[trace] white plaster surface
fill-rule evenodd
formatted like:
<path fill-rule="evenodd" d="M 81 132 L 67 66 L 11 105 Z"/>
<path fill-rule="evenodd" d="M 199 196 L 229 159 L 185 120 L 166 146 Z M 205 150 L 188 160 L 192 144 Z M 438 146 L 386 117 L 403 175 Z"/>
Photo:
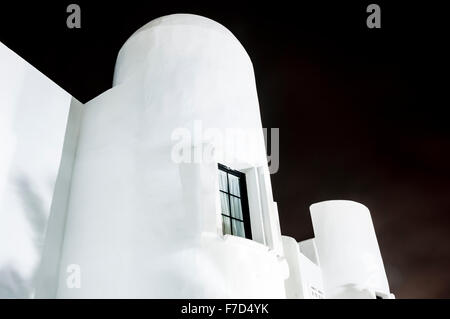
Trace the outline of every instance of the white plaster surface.
<path fill-rule="evenodd" d="M 323 292 L 324 290 L 321 270 L 319 266 L 313 262 L 303 254 L 301 252 L 298 244 L 295 239 L 287 236 L 282 236 L 284 251 L 289 267 L 289 276 L 285 281 L 286 296 L 290 299 L 316 299 L 323 298 Z"/>
<path fill-rule="evenodd" d="M 340 200 L 333 200 L 313 204 L 310 208 L 315 237 L 325 288 L 325 294 L 327 298 L 363 298 L 374 297 L 374 292 L 389 294 L 389 287 L 375 232 L 369 210 L 364 205 L 352 201 Z"/>
<path fill-rule="evenodd" d="M 0 42 L 0 298 L 28 298 L 34 296 L 36 274 L 41 260 L 46 228 L 51 208 L 63 147 L 66 128 L 71 101 L 71 96 Z"/>
<path fill-rule="evenodd" d="M 285 298 L 284 279 L 287 275 L 287 262 L 264 246 L 246 239 L 222 237 L 217 217 L 218 172 L 216 163 L 176 163 L 171 159 L 174 142 L 171 135 L 178 128 L 183 128 L 195 135 L 200 123 L 202 128 L 213 128 L 224 134 L 229 127 L 258 131 L 251 142 L 235 138 L 233 145 L 225 144 L 216 139 L 203 136 L 187 143 L 194 148 L 208 142 L 221 152 L 234 155 L 222 163 L 234 167 L 267 166 L 264 148 L 264 142 L 252 64 L 245 50 L 232 34 L 220 25 L 208 19 L 190 15 L 172 15 L 152 22 L 133 35 L 120 51 L 115 70 L 114 87 L 86 104 L 74 169 L 57 296 L 63 298 L 93 297 L 146 298 L 227 298 L 231 297 L 256 298 Z M 69 289 L 66 284 L 67 268 L 71 263 L 81 266 L 81 289 Z M 272 215 L 277 213 L 272 208 L 270 181 L 266 176 L 264 187 L 269 190 L 267 207 Z M 257 147 L 255 152 L 248 152 L 252 145 Z"/>
<path fill-rule="evenodd" d="M 298 244 L 295 239 L 281 235 L 277 205 L 273 200 L 252 63 L 243 47 L 230 31 L 214 21 L 198 16 L 181 14 L 162 17 L 147 24 L 130 37 L 118 54 L 112 88 L 84 105 L 77 101 L 6 47 L 0 44 L 0 297 L 30 298 L 314 298 L 313 291 L 324 292 L 327 298 L 374 298 L 376 294 L 391 298 L 381 256 L 369 211 L 365 206 L 351 201 L 329 201 L 311 205 L 311 212 L 315 238 Z M 222 235 L 217 162 L 246 173 L 253 240 Z M 69 265 L 80 266 L 80 288 L 70 288 L 67 284 Z"/>

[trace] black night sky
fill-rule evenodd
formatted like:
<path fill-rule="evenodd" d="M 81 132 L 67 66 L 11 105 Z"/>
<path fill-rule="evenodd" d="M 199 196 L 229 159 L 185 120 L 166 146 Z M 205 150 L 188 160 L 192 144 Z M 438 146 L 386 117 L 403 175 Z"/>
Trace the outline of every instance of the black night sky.
<path fill-rule="evenodd" d="M 277 1 L 266 4 L 237 1 L 181 2 L 148 0 L 119 2 L 61 1 L 57 4 L 40 1 L 12 5 L 0 4 L 0 41 L 10 48 L 82 102 L 86 102 L 110 88 L 116 56 L 123 43 L 137 29 L 154 18 L 173 13 L 191 13 L 205 16 L 222 24 L 234 33 L 249 53 L 254 65 L 263 123 L 268 128 L 280 128 L 280 171 L 272 177 L 274 198 L 278 202 L 282 232 L 301 241 L 313 236 L 308 206 L 315 202 L 330 199 L 350 199 L 364 203 L 371 211 L 392 292 L 399 298 L 450 298 L 450 130 L 447 113 L 448 104 L 439 98 L 449 80 L 437 75 L 443 72 L 444 43 L 449 39 L 441 24 L 446 21 L 438 16 L 444 9 L 435 5 L 400 3 L 396 5 L 374 0 L 381 8 L 381 29 L 367 29 L 366 24 L 367 1 L 342 1 L 338 4 L 318 3 L 314 6 L 297 1 L 295 5 Z M 66 24 L 66 7 L 70 2 L 81 5 L 81 29 L 67 29 Z"/>

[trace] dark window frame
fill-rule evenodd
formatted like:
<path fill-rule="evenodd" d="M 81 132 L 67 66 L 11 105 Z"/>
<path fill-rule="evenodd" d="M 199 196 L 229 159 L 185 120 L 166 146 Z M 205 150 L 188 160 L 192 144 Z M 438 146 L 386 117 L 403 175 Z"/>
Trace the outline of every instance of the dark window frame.
<path fill-rule="evenodd" d="M 232 169 L 224 165 L 219 163 L 218 166 L 219 170 L 227 173 L 227 192 L 219 189 L 219 191 L 227 195 L 229 210 L 230 208 L 230 215 L 223 214 L 221 206 L 221 220 L 223 224 L 223 216 L 230 218 L 230 225 L 231 235 L 249 239 L 252 239 L 250 216 L 248 199 L 246 181 L 245 177 L 245 173 Z M 232 196 L 240 199 L 243 219 L 236 218 L 232 216 L 231 211 L 231 200 L 230 200 Z M 228 175 L 233 175 L 239 178 L 240 197 L 230 193 L 230 185 Z M 233 232 L 232 221 L 233 219 L 238 221 L 243 222 L 244 226 L 245 233 L 245 237 L 234 235 Z"/>

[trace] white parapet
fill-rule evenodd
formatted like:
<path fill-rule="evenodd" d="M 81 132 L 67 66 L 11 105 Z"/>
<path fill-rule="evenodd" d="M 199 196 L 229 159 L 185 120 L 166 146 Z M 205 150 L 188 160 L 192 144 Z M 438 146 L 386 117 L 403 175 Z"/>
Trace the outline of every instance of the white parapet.
<path fill-rule="evenodd" d="M 323 278 L 326 298 L 372 298 L 389 296 L 389 287 L 381 255 L 369 210 L 363 205 L 356 202 L 344 200 L 333 200 L 313 204 L 310 208 L 315 237 Z"/>
<path fill-rule="evenodd" d="M 296 240 L 287 236 L 282 236 L 285 257 L 289 266 L 289 277 L 285 280 L 286 296 L 290 299 L 324 299 L 322 275 L 320 267 L 312 260 L 306 256 L 300 251 L 300 247 Z M 310 244 L 313 241 L 309 240 Z"/>

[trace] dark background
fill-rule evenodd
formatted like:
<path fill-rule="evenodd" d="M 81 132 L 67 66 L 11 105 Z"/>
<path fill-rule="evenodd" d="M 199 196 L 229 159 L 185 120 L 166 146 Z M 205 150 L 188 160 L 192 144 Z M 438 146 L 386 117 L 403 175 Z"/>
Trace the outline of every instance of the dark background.
<path fill-rule="evenodd" d="M 253 61 L 264 127 L 280 127 L 280 171 L 272 177 L 274 197 L 278 203 L 282 232 L 299 240 L 313 237 L 308 205 L 315 202 L 330 199 L 350 199 L 364 203 L 371 211 L 391 288 L 398 298 L 450 298 L 450 130 L 447 113 L 448 101 L 439 97 L 445 95 L 448 81 L 444 72 L 444 45 L 449 39 L 444 27 L 443 7 L 431 4 L 393 3 L 372 0 L 381 6 L 381 29 L 367 29 L 366 24 L 368 2 L 363 1 L 329 4 L 322 2 L 312 5 L 297 1 L 293 4 L 277 1 L 262 5 L 258 2 L 177 2 L 150 1 L 127 1 L 120 5 L 115 2 L 61 1 L 56 5 L 41 1 L 0 4 L 0 41 L 10 48 L 82 102 L 86 102 L 111 87 L 115 58 L 121 46 L 134 31 L 154 18 L 173 13 L 193 13 L 208 17 L 222 24 L 232 31 L 245 47 Z M 66 6 L 72 2 L 81 5 L 81 29 L 67 29 L 66 24 Z"/>

